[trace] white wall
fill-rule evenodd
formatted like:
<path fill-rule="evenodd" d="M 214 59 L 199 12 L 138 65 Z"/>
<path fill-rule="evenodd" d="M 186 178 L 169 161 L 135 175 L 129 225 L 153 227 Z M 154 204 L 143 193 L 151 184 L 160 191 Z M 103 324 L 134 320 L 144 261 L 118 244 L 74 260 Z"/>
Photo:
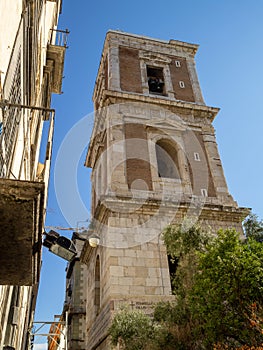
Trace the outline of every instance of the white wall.
<path fill-rule="evenodd" d="M 22 9 L 22 0 L 0 0 L 0 12 L 1 16 L 0 27 L 0 71 L 2 71 L 1 77 L 1 81 L 4 82 L 5 75 L 8 65 L 13 45 L 18 27 L 20 21 Z M 8 32 L 6 31 L 8 27 Z"/>

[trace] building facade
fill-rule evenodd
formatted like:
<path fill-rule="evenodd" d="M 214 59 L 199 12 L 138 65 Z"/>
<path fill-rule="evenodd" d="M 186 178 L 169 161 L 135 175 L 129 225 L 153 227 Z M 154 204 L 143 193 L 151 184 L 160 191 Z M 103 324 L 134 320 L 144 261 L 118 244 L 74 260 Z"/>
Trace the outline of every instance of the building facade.
<path fill-rule="evenodd" d="M 198 49 L 197 45 L 174 40 L 163 41 L 116 31 L 109 31 L 106 36 L 93 97 L 95 109 L 94 125 L 86 160 L 86 166 L 92 168 L 92 206 L 93 226 L 100 239 L 100 245 L 94 249 L 85 243 L 80 259 L 87 266 L 82 284 L 72 285 L 73 290 L 78 288 L 86 302 L 85 324 L 79 331 L 81 342 L 76 342 L 72 349 L 104 350 L 110 348 L 108 330 L 113 314 L 125 303 L 150 313 L 155 302 L 172 299 L 169 264 L 166 250 L 160 234 L 169 223 L 192 223 L 198 220 L 203 226 L 215 231 L 220 228 L 233 227 L 242 232 L 241 222 L 247 214 L 247 209 L 238 207 L 228 190 L 218 150 L 212 123 L 220 109 L 205 105 L 200 87 L 195 66 L 195 55 Z"/>
<path fill-rule="evenodd" d="M 64 308 L 63 311 L 64 319 L 67 319 L 67 343 L 68 349 L 85 349 L 86 327 L 86 305 L 87 301 L 86 296 L 87 284 L 87 266 L 80 261 L 80 254 L 84 246 L 85 239 L 80 239 L 81 235 L 77 233 L 73 233 L 72 240 L 76 247 L 78 254 L 68 265 L 66 271 L 66 288 Z"/>
<path fill-rule="evenodd" d="M 1 233 L 0 248 L 0 349 L 30 349 L 30 339 L 29 332 L 33 319 L 40 272 L 42 235 L 44 224 L 51 156 L 55 111 L 50 108 L 51 93 L 61 93 L 62 76 L 67 32 L 58 30 L 57 25 L 61 7 L 61 0 L 2 0 L 0 4 L 0 229 Z"/>

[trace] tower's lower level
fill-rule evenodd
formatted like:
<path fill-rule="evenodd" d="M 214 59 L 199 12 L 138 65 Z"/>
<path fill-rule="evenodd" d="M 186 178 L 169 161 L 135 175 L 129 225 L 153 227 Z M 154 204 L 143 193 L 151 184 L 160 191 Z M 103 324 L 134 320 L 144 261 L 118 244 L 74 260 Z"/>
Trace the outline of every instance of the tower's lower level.
<path fill-rule="evenodd" d="M 111 349 L 107 331 L 114 313 L 119 310 L 123 304 L 127 304 L 134 308 L 142 310 L 148 313 L 152 312 L 153 305 L 159 301 L 172 300 L 170 274 L 166 250 L 161 237 L 161 232 L 170 223 L 180 223 L 187 216 L 192 223 L 197 219 L 209 230 L 215 232 L 220 228 L 227 228 L 232 227 L 242 232 L 241 222 L 246 213 L 246 209 L 215 205 L 208 200 L 200 208 L 200 203 L 170 201 L 166 200 L 162 202 L 152 199 L 145 201 L 141 198 L 113 198 L 109 196 L 105 196 L 97 207 L 96 216 L 99 223 L 98 229 L 102 244 L 95 250 L 86 243 L 82 255 L 82 262 L 87 265 L 87 284 L 86 297 L 88 301 L 86 305 L 86 325 L 85 323 L 87 349 Z"/>

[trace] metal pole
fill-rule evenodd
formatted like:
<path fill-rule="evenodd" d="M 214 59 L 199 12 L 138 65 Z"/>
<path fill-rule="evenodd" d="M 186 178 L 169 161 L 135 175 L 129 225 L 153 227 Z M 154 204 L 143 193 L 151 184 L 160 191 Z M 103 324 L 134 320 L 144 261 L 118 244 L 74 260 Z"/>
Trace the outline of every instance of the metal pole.
<path fill-rule="evenodd" d="M 55 113 L 55 109 L 38 106 L 27 105 L 11 103 L 7 100 L 0 100 L 0 108 L 11 107 L 23 109 L 29 109 L 43 111 L 51 113 Z"/>

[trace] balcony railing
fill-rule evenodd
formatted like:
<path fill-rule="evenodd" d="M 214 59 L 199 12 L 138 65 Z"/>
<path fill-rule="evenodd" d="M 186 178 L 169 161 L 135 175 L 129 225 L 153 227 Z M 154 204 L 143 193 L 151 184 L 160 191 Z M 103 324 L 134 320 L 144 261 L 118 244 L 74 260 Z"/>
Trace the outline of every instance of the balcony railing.
<path fill-rule="evenodd" d="M 68 34 L 70 33 L 68 29 L 63 30 L 55 29 L 51 29 L 51 33 L 49 45 L 50 44 L 58 46 L 61 46 L 67 48 L 68 46 L 67 47 Z"/>

